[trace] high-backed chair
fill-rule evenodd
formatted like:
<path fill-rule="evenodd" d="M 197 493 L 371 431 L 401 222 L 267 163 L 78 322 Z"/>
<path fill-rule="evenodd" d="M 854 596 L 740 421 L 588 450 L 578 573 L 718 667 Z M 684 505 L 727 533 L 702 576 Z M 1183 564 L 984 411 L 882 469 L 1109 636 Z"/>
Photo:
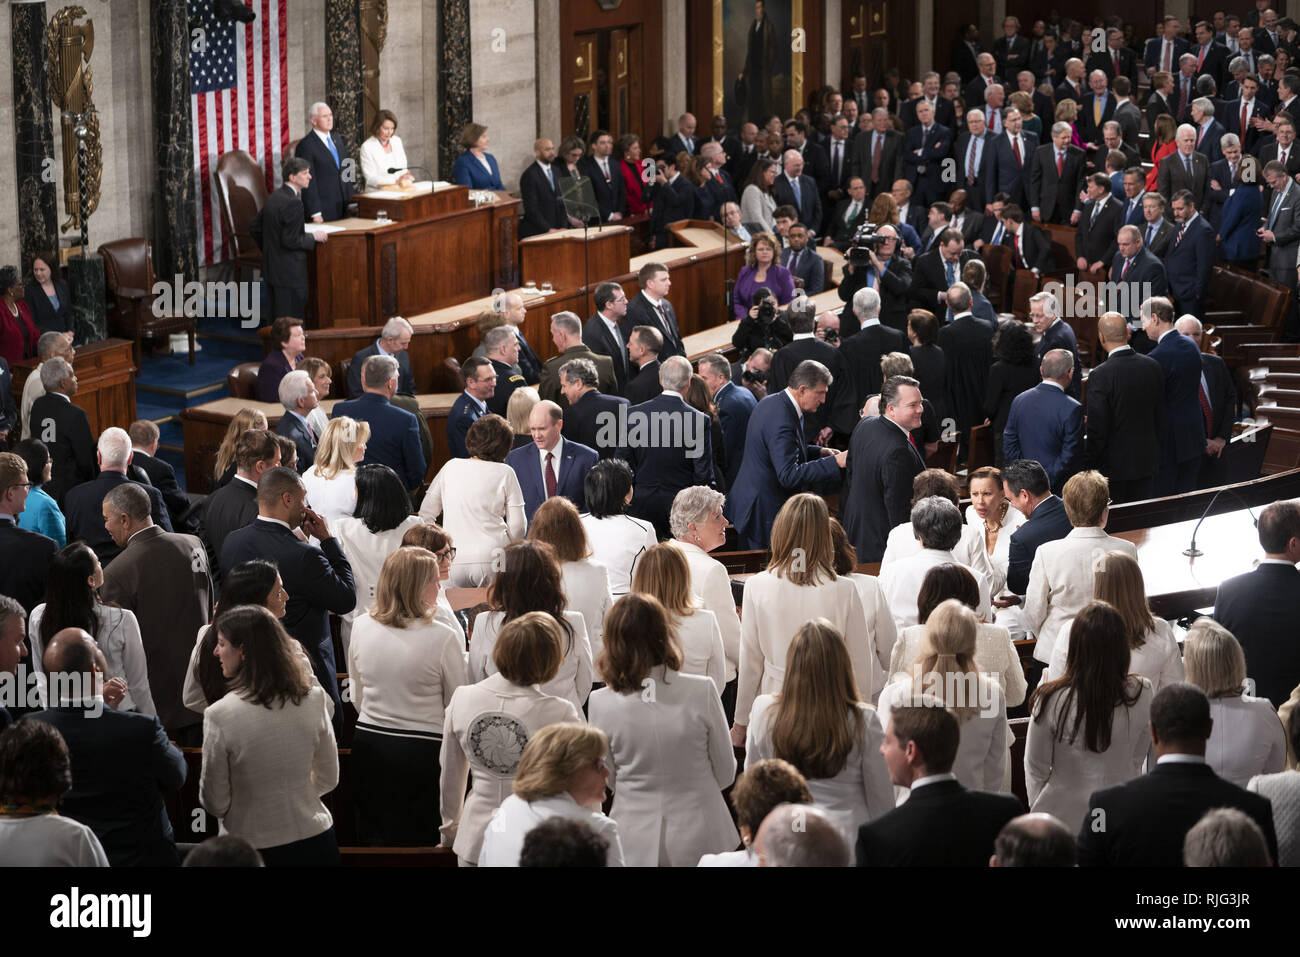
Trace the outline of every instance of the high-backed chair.
<path fill-rule="evenodd" d="M 226 243 L 227 264 L 231 270 L 247 269 L 261 270 L 261 253 L 249 230 L 250 223 L 268 199 L 264 171 L 247 151 L 235 150 L 224 154 L 219 158 L 213 176 L 219 203 Z"/>
<path fill-rule="evenodd" d="M 133 340 L 133 359 L 138 372 L 141 361 L 142 339 L 183 332 L 188 335 L 190 365 L 195 363 L 195 318 L 184 316 L 156 316 L 153 309 L 155 276 L 153 267 L 151 242 L 143 238 L 129 238 L 100 245 L 97 252 L 105 261 L 106 286 L 109 298 L 107 320 L 111 331 Z"/>
<path fill-rule="evenodd" d="M 255 399 L 260 366 L 260 362 L 248 362 L 236 366 L 227 374 L 227 389 L 231 397 L 243 399 Z"/>

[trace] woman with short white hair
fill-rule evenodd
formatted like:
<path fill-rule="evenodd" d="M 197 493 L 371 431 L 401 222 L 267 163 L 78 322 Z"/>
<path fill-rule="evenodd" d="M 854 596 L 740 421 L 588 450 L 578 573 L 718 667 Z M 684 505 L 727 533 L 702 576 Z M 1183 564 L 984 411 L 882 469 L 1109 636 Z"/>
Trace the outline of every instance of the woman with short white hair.
<path fill-rule="evenodd" d="M 313 465 L 303 473 L 302 477 L 307 493 L 307 504 L 331 525 L 339 519 L 353 516 L 357 502 L 356 467 L 364 458 L 371 429 L 368 423 L 342 416 L 329 421 L 320 436 Z"/>

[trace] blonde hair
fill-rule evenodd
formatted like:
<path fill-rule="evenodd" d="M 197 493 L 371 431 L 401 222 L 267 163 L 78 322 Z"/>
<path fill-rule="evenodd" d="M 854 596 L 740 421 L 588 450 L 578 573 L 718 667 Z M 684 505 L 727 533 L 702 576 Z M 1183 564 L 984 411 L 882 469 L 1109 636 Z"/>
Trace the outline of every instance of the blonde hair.
<path fill-rule="evenodd" d="M 532 409 L 541 400 L 536 388 L 532 386 L 517 387 L 511 394 L 507 406 L 507 420 L 512 431 L 517 435 L 530 434 L 529 421 Z"/>
<path fill-rule="evenodd" d="M 637 562 L 632 583 L 632 590 L 658 599 L 670 617 L 676 619 L 691 615 L 698 606 L 692 594 L 690 567 L 683 553 L 674 546 L 665 543 L 652 546 L 645 551 Z"/>
<path fill-rule="evenodd" d="M 1184 643 L 1184 658 L 1187 681 L 1201 688 L 1210 699 L 1235 696 L 1242 694 L 1247 672 L 1244 653 L 1236 637 L 1225 627 L 1209 618 L 1199 618 L 1188 630 Z"/>
<path fill-rule="evenodd" d="M 979 680 L 974 664 L 978 624 L 975 613 L 958 599 L 947 599 L 938 605 L 927 619 L 922 653 L 914 665 L 913 675 L 914 683 L 919 684 L 926 681 L 926 676 L 933 675 L 945 678 L 949 675 L 972 675 Z M 948 681 L 924 689 L 932 693 L 957 715 L 959 722 L 963 723 L 976 715 L 980 709 L 973 700 L 962 707 L 946 700 L 945 693 Z"/>
<path fill-rule="evenodd" d="M 1100 527 L 1105 512 L 1109 504 L 1109 491 L 1108 480 L 1099 472 L 1092 469 L 1075 474 L 1067 481 L 1062 491 L 1063 504 L 1069 520 L 1074 527 Z"/>
<path fill-rule="evenodd" d="M 1144 588 L 1144 581 L 1139 563 L 1125 552 L 1114 550 L 1106 553 L 1096 569 L 1094 579 L 1094 599 L 1106 602 L 1114 608 L 1124 622 L 1126 638 L 1130 651 L 1141 648 L 1145 642 L 1146 633 L 1155 628 L 1155 620 L 1149 608 Z"/>
<path fill-rule="evenodd" d="M 521 755 L 513 784 L 513 793 L 522 800 L 530 802 L 559 794 L 568 790 L 579 772 L 604 758 L 608 751 L 608 740 L 603 731 L 593 725 L 566 722 L 547 725 L 530 738 Z"/>
<path fill-rule="evenodd" d="M 746 265 L 752 269 L 756 269 L 758 265 L 756 255 L 756 249 L 760 243 L 766 243 L 773 250 L 774 256 L 772 266 L 779 266 L 780 245 L 773 234 L 768 231 L 762 231 L 753 235 L 745 253 Z"/>
<path fill-rule="evenodd" d="M 371 432 L 369 423 L 343 416 L 329 420 L 321 435 L 315 457 L 312 471 L 316 476 L 329 480 L 336 478 L 341 473 L 356 469 L 355 454 L 358 447 L 368 441 Z"/>
<path fill-rule="evenodd" d="M 773 524 L 771 538 L 771 558 L 766 570 L 797 585 L 814 585 L 835 579 L 834 552 L 827 505 L 820 496 L 809 493 L 799 493 L 788 500 L 780 510 Z"/>
<path fill-rule="evenodd" d="M 228 426 L 217 453 L 213 475 L 219 480 L 235 461 L 236 446 L 240 435 L 247 430 L 255 428 L 264 430 L 268 429 L 267 417 L 259 410 L 246 407 L 239 410 L 234 416 Z"/>
<path fill-rule="evenodd" d="M 435 609 L 422 607 L 421 596 L 430 581 L 439 581 L 439 567 L 437 558 L 427 549 L 405 545 L 389 555 L 383 564 L 376 588 L 375 602 L 369 609 L 370 617 L 381 624 L 391 627 L 404 628 L 411 623 L 430 620 Z"/>
<path fill-rule="evenodd" d="M 1056 123 L 1072 123 L 1079 118 L 1079 105 L 1072 100 L 1064 100 L 1056 104 L 1056 114 L 1052 117 L 1052 121 Z"/>

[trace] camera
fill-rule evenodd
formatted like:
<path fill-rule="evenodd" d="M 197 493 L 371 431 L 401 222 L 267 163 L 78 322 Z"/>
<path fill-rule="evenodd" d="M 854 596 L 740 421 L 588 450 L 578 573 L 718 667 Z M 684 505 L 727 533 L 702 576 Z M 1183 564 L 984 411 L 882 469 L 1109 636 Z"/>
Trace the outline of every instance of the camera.
<path fill-rule="evenodd" d="M 762 298 L 758 304 L 758 309 L 756 320 L 760 325 L 766 326 L 771 324 L 776 316 L 777 308 L 776 299 L 769 295 Z"/>
<path fill-rule="evenodd" d="M 866 221 L 859 227 L 853 238 L 846 255 L 849 263 L 854 266 L 864 266 L 870 263 L 870 252 L 876 250 L 891 237 L 879 235 L 877 225 Z"/>
<path fill-rule="evenodd" d="M 761 371 L 753 371 L 747 368 L 742 370 L 741 378 L 743 383 L 748 383 L 765 384 L 767 380 L 767 372 Z"/>
<path fill-rule="evenodd" d="M 840 334 L 838 329 L 834 328 L 828 328 L 823 330 L 821 338 L 830 345 L 838 345 L 840 340 Z"/>

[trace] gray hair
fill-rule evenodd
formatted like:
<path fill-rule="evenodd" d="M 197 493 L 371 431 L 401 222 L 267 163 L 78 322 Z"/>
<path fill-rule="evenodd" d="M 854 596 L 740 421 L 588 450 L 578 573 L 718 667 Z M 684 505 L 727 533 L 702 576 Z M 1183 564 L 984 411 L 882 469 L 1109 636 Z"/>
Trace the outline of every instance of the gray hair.
<path fill-rule="evenodd" d="M 714 374 L 727 376 L 730 379 L 730 364 L 723 354 L 716 352 L 712 352 L 701 357 L 698 362 L 701 373 L 706 365 L 713 370 Z"/>
<path fill-rule="evenodd" d="M 413 333 L 413 328 L 407 320 L 399 316 L 392 316 L 385 324 L 381 332 L 381 338 L 388 339 L 398 339 L 405 332 L 409 332 Z"/>
<path fill-rule="evenodd" d="M 17 615 L 21 620 L 25 622 L 26 616 L 25 610 L 19 602 L 8 596 L 0 595 L 0 634 L 7 627 L 10 617 Z"/>
<path fill-rule="evenodd" d="M 1199 110 L 1207 116 L 1212 117 L 1215 115 L 1215 106 L 1212 100 L 1207 97 L 1197 97 L 1192 101 L 1191 106 Z M 1181 130 L 1183 126 L 1187 126 L 1190 124 L 1184 124 L 1178 128 Z M 1195 131 L 1195 126 L 1191 128 Z"/>
<path fill-rule="evenodd" d="M 1220 143 L 1220 147 L 1241 147 L 1241 142 L 1238 136 L 1233 133 L 1225 133 L 1221 138 Z"/>
<path fill-rule="evenodd" d="M 982 120 L 986 119 L 983 111 L 977 108 L 970 108 L 965 113 L 965 117 L 968 121 L 973 117 L 977 116 Z"/>
<path fill-rule="evenodd" d="M 1068 374 L 1072 372 L 1074 362 L 1073 355 L 1068 349 L 1052 349 L 1045 354 L 1040 365 L 1040 371 L 1042 378 L 1055 380 L 1064 378 Z"/>
<path fill-rule="evenodd" d="M 1103 132 L 1113 131 L 1117 133 L 1121 133 L 1121 128 L 1119 123 L 1113 120 L 1107 121 L 1102 125 Z"/>
<path fill-rule="evenodd" d="M 584 358 L 575 358 L 564 363 L 559 370 L 560 375 L 563 379 L 579 383 L 585 388 L 596 388 L 599 380 L 597 367 L 592 360 Z"/>
<path fill-rule="evenodd" d="M 55 355 L 58 351 L 58 347 L 61 342 L 65 341 L 62 333 L 56 332 L 46 332 L 39 337 L 36 350 L 37 357 L 43 361 Z"/>
<path fill-rule="evenodd" d="M 1192 330 L 1191 335 L 1199 338 L 1203 333 L 1203 325 L 1199 319 L 1193 315 L 1189 314 L 1185 314 L 1176 319 L 1175 326 L 1176 331 L 1185 335 L 1189 334 L 1186 330 Z"/>
<path fill-rule="evenodd" d="M 329 105 L 327 103 L 318 101 L 318 102 L 313 103 L 309 109 L 308 117 L 309 123 L 318 113 L 322 109 L 329 109 Z"/>
<path fill-rule="evenodd" d="M 963 525 L 961 514 L 956 505 L 947 499 L 937 496 L 929 496 L 918 501 L 912 508 L 910 517 L 914 536 L 919 540 L 924 548 L 950 551 L 961 539 Z"/>
<path fill-rule="evenodd" d="M 296 411 L 300 400 L 306 397 L 312 386 L 311 379 L 307 372 L 303 370 L 295 370 L 286 374 L 281 380 L 278 387 L 278 396 L 279 400 L 286 410 Z"/>
<path fill-rule="evenodd" d="M 725 494 L 704 486 L 690 486 L 679 491 L 673 499 L 669 519 L 670 529 L 675 539 L 685 540 L 690 523 L 700 524 L 725 503 Z"/>
<path fill-rule="evenodd" d="M 1055 295 L 1048 291 L 1042 291 L 1030 297 L 1029 302 L 1031 304 L 1038 302 L 1042 302 L 1045 315 L 1055 317 L 1059 315 L 1059 306 L 1058 301 Z"/>
<path fill-rule="evenodd" d="M 1259 825 L 1248 815 L 1239 809 L 1222 807 L 1208 811 L 1186 834 L 1183 846 L 1183 862 L 1185 867 L 1269 867 L 1272 863 L 1264 835 Z"/>
<path fill-rule="evenodd" d="M 56 392 L 63 383 L 73 372 L 72 366 L 67 360 L 60 356 L 51 356 L 42 363 L 39 371 L 41 385 L 47 393 Z"/>
<path fill-rule="evenodd" d="M 114 513 L 127 515 L 133 522 L 143 522 L 151 519 L 151 505 L 149 496 L 143 487 L 133 482 L 126 482 L 116 486 L 108 492 L 103 501 Z"/>
<path fill-rule="evenodd" d="M 759 828 L 755 843 L 761 847 L 764 861 L 769 867 L 848 867 L 851 863 L 851 852 L 847 839 L 825 811 L 812 805 L 782 804 L 770 811 Z"/>
<path fill-rule="evenodd" d="M 817 311 L 815 302 L 801 293 L 790 304 L 787 308 L 790 326 L 792 333 L 805 333 L 812 332 L 815 328 Z"/>
<path fill-rule="evenodd" d="M 1180 66 L 1189 61 L 1195 63 L 1197 59 L 1196 55 L 1189 52 L 1181 55 L 1178 60 L 1179 67 Z"/>
<path fill-rule="evenodd" d="M 983 95 L 984 102 L 987 104 L 994 96 L 1005 93 L 1000 84 L 994 83 L 986 86 Z"/>
<path fill-rule="evenodd" d="M 814 389 L 823 384 L 829 388 L 833 381 L 833 377 L 829 369 L 823 364 L 815 360 L 803 360 L 795 368 L 787 380 L 787 387 L 792 390 L 796 390 L 800 387 Z"/>
<path fill-rule="evenodd" d="M 378 389 L 383 387 L 394 378 L 398 376 L 399 366 L 397 359 L 391 356 L 382 355 L 368 357 L 362 369 L 363 387 L 373 389 Z"/>
<path fill-rule="evenodd" d="M 551 328 L 559 328 L 566 336 L 573 337 L 580 336 L 582 328 L 581 321 L 577 315 L 569 311 L 564 311 L 554 314 L 551 318 Z"/>
<path fill-rule="evenodd" d="M 887 108 L 881 107 L 876 107 L 871 110 L 871 114 L 874 118 L 877 115 L 891 116 Z"/>
<path fill-rule="evenodd" d="M 693 370 L 689 360 L 681 356 L 673 356 L 663 361 L 659 370 L 659 381 L 662 388 L 677 392 L 684 393 L 689 384 Z"/>
<path fill-rule="evenodd" d="M 1246 58 L 1242 56 L 1235 56 L 1230 61 L 1228 65 L 1228 69 L 1230 73 L 1245 72 L 1249 70 L 1249 64 Z"/>
<path fill-rule="evenodd" d="M 514 327 L 508 324 L 503 326 L 497 326 L 487 331 L 482 338 L 482 343 L 486 354 L 490 355 L 500 349 L 508 343 L 516 339 Z"/>
<path fill-rule="evenodd" d="M 1058 121 L 1053 124 L 1051 130 L 1051 136 L 1054 137 L 1060 134 L 1060 133 L 1070 131 L 1071 127 L 1069 123 L 1064 121 Z"/>
<path fill-rule="evenodd" d="M 970 289 L 964 282 L 956 282 L 948 289 L 948 305 L 952 308 L 954 315 L 967 311 L 971 308 L 973 299 Z"/>
<path fill-rule="evenodd" d="M 881 307 L 881 298 L 878 291 L 869 287 L 864 287 L 855 293 L 852 301 L 854 314 L 863 322 L 877 318 Z"/>
<path fill-rule="evenodd" d="M 97 446 L 102 462 L 102 467 L 111 469 L 125 468 L 130 460 L 133 451 L 129 434 L 119 427 L 109 427 L 100 435 Z"/>

